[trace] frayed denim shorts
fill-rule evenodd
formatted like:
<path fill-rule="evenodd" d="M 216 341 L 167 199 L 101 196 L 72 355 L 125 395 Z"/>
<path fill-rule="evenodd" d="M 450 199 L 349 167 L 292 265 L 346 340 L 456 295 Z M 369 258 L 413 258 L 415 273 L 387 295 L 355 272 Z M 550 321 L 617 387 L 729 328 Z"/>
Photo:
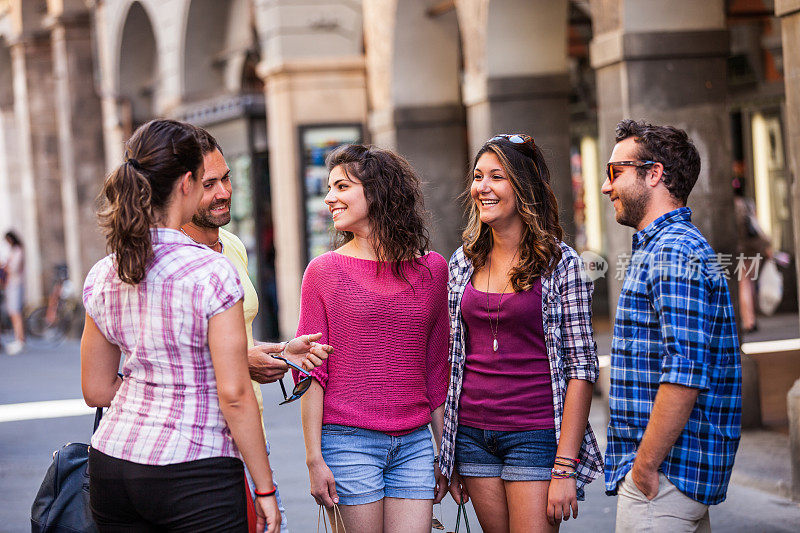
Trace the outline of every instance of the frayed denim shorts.
<path fill-rule="evenodd" d="M 375 502 L 386 497 L 412 499 L 433 499 L 435 484 L 433 466 L 434 453 L 430 430 L 424 426 L 407 434 L 395 437 L 378 431 L 326 423 L 322 426 L 321 449 L 324 460 L 333 473 L 340 505 L 357 505 Z"/>
<path fill-rule="evenodd" d="M 523 431 L 500 431 L 479 429 L 458 424 L 455 448 L 455 460 L 459 475 L 470 477 L 499 477 L 506 481 L 542 481 L 551 479 L 551 471 L 555 459 L 557 446 L 554 429 Z"/>

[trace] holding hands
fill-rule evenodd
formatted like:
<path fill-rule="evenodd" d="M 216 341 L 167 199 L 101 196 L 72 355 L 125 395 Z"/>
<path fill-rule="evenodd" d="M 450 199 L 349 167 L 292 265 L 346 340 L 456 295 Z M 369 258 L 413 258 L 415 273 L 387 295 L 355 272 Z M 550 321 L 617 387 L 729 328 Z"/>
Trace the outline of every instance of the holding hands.
<path fill-rule="evenodd" d="M 283 357 L 303 368 L 310 370 L 322 364 L 333 351 L 333 347 L 326 344 L 320 344 L 316 342 L 322 337 L 322 333 L 298 336 L 287 343 L 264 343 L 256 345 L 248 350 L 248 360 L 251 379 L 261 384 L 274 382 L 283 377 L 289 368 L 287 364 L 270 355 L 283 353 Z"/>

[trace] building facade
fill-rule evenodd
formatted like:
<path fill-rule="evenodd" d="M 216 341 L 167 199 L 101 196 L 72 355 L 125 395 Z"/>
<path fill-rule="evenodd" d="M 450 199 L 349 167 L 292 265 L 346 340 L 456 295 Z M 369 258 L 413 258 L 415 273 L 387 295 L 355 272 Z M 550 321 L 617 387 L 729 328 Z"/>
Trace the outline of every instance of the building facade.
<path fill-rule="evenodd" d="M 17 228 L 27 245 L 29 294 L 38 299 L 49 289 L 56 265 L 66 264 L 76 285 L 105 250 L 95 221 L 96 199 L 104 174 L 122 160 L 123 142 L 137 126 L 155 117 L 173 117 L 204 126 L 218 138 L 234 173 L 233 230 L 241 236 L 251 255 L 251 275 L 261 295 L 261 336 L 287 338 L 296 329 L 302 273 L 308 261 L 329 246 L 329 218 L 322 202 L 326 186 L 324 155 L 339 143 L 361 141 L 395 149 L 409 159 L 423 177 L 434 248 L 447 257 L 459 244 L 464 215 L 460 197 L 467 185 L 472 155 L 493 133 L 529 132 L 547 156 L 568 242 L 609 258 L 610 271 L 597 285 L 596 312 L 611 313 L 619 290 L 619 259 L 629 250 L 631 232 L 617 225 L 600 191 L 617 121 L 629 117 L 686 128 L 701 152 L 703 169 L 690 201 L 695 220 L 720 253 L 734 253 L 731 177 L 740 172 L 775 247 L 794 254 L 800 230 L 793 221 L 800 148 L 800 0 L 670 0 L 150 0 L 7 0 L 0 2 L 0 229 Z M 793 272 L 788 278 L 786 307 L 796 306 Z"/>

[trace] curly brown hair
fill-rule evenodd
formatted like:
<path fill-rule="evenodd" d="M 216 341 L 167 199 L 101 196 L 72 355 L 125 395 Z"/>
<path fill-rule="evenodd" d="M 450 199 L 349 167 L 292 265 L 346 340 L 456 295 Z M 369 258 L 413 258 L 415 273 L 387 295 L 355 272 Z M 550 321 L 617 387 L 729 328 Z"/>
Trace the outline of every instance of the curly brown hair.
<path fill-rule="evenodd" d="M 490 152 L 497 156 L 509 180 L 515 195 L 517 211 L 523 221 L 524 229 L 519 247 L 517 264 L 510 270 L 510 282 L 516 292 L 529 290 L 537 277 L 548 274 L 553 271 L 561 258 L 562 252 L 560 244 L 564 233 L 559 223 L 557 200 L 550 186 L 550 174 L 541 151 L 528 135 L 516 134 L 527 140 L 523 143 L 513 143 L 504 135 L 494 137 L 485 143 L 474 158 L 473 169 L 481 156 Z M 465 254 L 476 270 L 485 266 L 493 244 L 491 227 L 481 222 L 477 206 L 470 196 L 470 187 L 465 191 L 465 199 L 468 203 L 468 223 L 462 235 Z"/>
<path fill-rule="evenodd" d="M 389 150 L 357 144 L 340 146 L 328 155 L 326 163 L 329 172 L 340 165 L 349 180 L 357 180 L 362 184 L 368 207 L 367 217 L 372 231 L 371 239 L 378 259 L 378 267 L 388 261 L 395 276 L 408 281 L 400 264 L 409 260 L 413 264 L 428 251 L 430 240 L 426 224 L 427 214 L 425 210 L 420 179 L 409 163 L 401 156 Z M 352 232 L 337 231 L 334 245 L 338 247 L 352 240 L 354 236 Z"/>
<path fill-rule="evenodd" d="M 107 241 L 107 248 L 114 254 L 118 277 L 125 283 L 136 285 L 145 277 L 148 264 L 153 254 L 150 229 L 158 222 L 169 202 L 171 194 L 178 179 L 187 172 L 191 172 L 195 180 L 200 178 L 199 171 L 202 167 L 203 159 L 195 128 L 191 125 L 172 120 L 153 120 L 139 127 L 126 143 L 125 161 L 106 177 L 100 197 L 102 204 L 98 217 Z"/>

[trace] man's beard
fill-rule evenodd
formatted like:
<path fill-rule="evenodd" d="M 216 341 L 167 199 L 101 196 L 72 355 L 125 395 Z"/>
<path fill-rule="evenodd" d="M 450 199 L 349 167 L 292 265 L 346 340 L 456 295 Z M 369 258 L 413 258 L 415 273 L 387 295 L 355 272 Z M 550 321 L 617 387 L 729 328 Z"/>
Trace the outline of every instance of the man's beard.
<path fill-rule="evenodd" d="M 644 218 L 652 195 L 651 191 L 643 185 L 636 187 L 634 191 L 621 192 L 617 195 L 621 205 L 621 210 L 616 216 L 616 220 L 619 224 L 631 227 L 637 230 L 639 225 Z"/>
<path fill-rule="evenodd" d="M 231 219 L 230 208 L 230 202 L 212 204 L 208 209 L 199 210 L 192 218 L 192 223 L 199 227 L 216 229 L 229 223 Z M 212 209 L 221 205 L 228 207 L 228 211 L 223 215 L 213 216 L 211 213 Z"/>

